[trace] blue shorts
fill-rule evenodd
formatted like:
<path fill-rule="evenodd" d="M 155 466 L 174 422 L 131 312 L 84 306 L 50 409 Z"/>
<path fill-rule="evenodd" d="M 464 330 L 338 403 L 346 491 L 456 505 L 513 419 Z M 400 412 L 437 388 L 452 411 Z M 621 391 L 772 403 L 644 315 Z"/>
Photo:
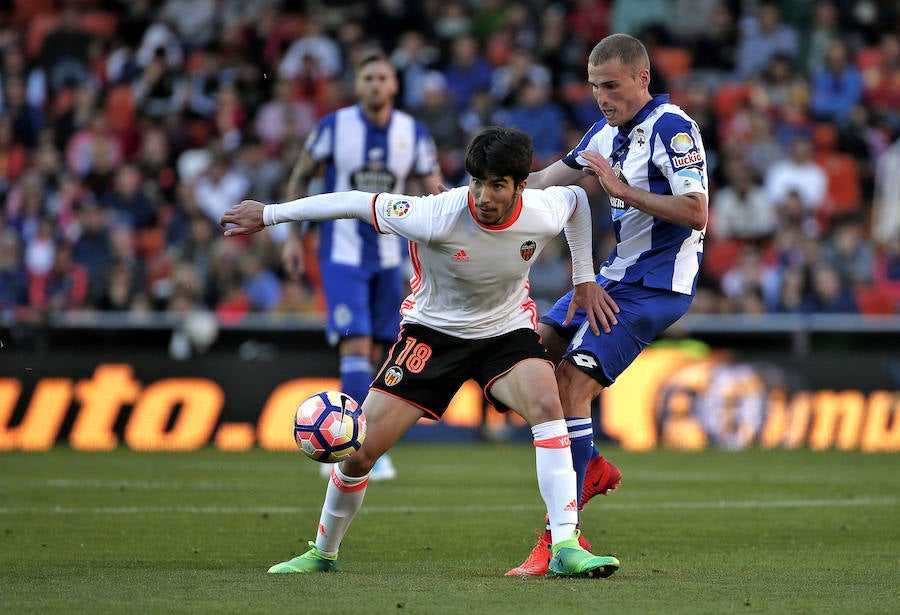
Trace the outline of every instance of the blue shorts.
<path fill-rule="evenodd" d="M 405 294 L 405 286 L 400 267 L 368 271 L 360 267 L 336 264 L 323 261 L 320 266 L 322 283 L 327 309 L 326 335 L 330 344 L 335 345 L 344 339 L 355 337 L 371 337 L 374 341 L 392 343 L 396 341 L 399 330 L 400 315 L 399 310 Z"/>
<path fill-rule="evenodd" d="M 605 386 L 610 386 L 616 379 L 655 338 L 684 314 L 690 306 L 693 297 L 672 291 L 644 286 L 640 284 L 617 282 L 598 276 L 597 280 L 619 306 L 618 324 L 612 326 L 609 334 L 602 331 L 598 337 L 592 332 L 583 310 L 578 310 L 572 320 L 566 327 L 562 327 L 574 290 L 563 297 L 539 321 L 553 327 L 569 344 L 563 359 L 568 361 Z"/>

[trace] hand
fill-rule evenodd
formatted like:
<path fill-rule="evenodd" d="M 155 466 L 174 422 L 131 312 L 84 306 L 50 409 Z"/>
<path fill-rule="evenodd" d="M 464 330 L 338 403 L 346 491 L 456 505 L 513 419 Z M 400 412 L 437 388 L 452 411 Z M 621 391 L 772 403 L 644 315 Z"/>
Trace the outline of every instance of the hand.
<path fill-rule="evenodd" d="M 628 187 L 625 183 L 621 181 L 604 156 L 598 152 L 591 150 L 582 150 L 579 155 L 587 161 L 589 165 L 585 171 L 596 175 L 601 185 L 610 197 L 619 198 L 623 200 Z"/>
<path fill-rule="evenodd" d="M 245 235 L 255 233 L 264 228 L 263 219 L 263 209 L 265 205 L 259 201 L 249 200 L 244 200 L 240 204 L 229 209 L 220 217 L 219 223 L 223 228 L 230 224 L 236 225 L 224 231 L 224 236 Z"/>
<path fill-rule="evenodd" d="M 567 325 L 572 319 L 578 308 L 584 309 L 591 328 L 595 335 L 599 335 L 601 326 L 604 333 L 609 333 L 612 325 L 619 324 L 615 315 L 620 312 L 619 307 L 606 291 L 596 282 L 587 282 L 579 284 L 574 287 L 574 292 L 563 326 Z"/>
<path fill-rule="evenodd" d="M 302 238 L 295 236 L 291 236 L 285 242 L 282 252 L 282 263 L 285 270 L 291 279 L 296 280 L 305 272 L 305 263 L 303 243 Z"/>

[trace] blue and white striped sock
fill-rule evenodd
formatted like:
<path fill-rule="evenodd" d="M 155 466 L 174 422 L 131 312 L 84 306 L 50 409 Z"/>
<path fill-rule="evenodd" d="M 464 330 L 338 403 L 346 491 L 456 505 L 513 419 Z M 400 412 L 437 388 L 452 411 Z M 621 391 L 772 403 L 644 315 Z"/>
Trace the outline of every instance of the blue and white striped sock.
<path fill-rule="evenodd" d="M 566 423 L 571 444 L 571 452 L 576 478 L 577 493 L 578 501 L 581 501 L 583 483 L 588 462 L 599 453 L 594 445 L 592 423 L 591 418 L 567 418 Z"/>

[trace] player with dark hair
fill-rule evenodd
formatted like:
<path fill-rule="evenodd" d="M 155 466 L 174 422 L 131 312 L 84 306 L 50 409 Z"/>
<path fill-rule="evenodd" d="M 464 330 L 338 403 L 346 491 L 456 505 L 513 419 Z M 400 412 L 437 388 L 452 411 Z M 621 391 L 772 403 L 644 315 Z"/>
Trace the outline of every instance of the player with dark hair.
<path fill-rule="evenodd" d="M 399 86 L 394 69 L 383 53 L 372 51 L 363 56 L 356 67 L 355 88 L 359 103 L 338 110 L 322 118 L 308 139 L 288 181 L 287 191 L 289 199 L 305 196 L 314 177 L 322 178 L 318 188 L 323 192 L 354 190 L 370 192 L 407 192 L 410 180 L 416 181 L 419 192 L 436 193 L 442 181 L 433 140 L 424 125 L 393 106 Z M 342 390 L 361 403 L 365 398 L 375 365 L 381 364 L 384 346 L 395 341 L 399 325 L 399 306 L 405 291 L 402 268 L 406 258 L 402 242 L 395 236 L 380 236 L 370 227 L 354 219 L 324 221 L 319 228 L 319 258 L 322 284 L 327 310 L 326 334 L 330 343 L 339 347 Z M 284 245 L 283 258 L 285 269 L 291 277 L 300 276 L 304 267 L 301 233 L 295 231 Z M 395 468 L 386 456 L 373 471 L 373 480 L 394 478 Z"/>
<path fill-rule="evenodd" d="M 525 190 L 534 152 L 529 135 L 517 129 L 490 127 L 475 136 L 466 152 L 466 171 L 472 176 L 468 185 L 426 197 L 356 191 L 319 195 L 271 206 L 247 199 L 220 218 L 226 235 L 248 234 L 281 222 L 353 218 L 372 225 L 376 231 L 407 237 L 415 270 L 410 294 L 403 303 L 401 331 L 362 405 L 367 421 L 367 435 L 358 453 L 333 467 L 316 535 L 307 552 L 270 568 L 273 573 L 330 571 L 336 569 L 339 546 L 353 518 L 360 509 L 374 462 L 421 418 L 439 420 L 456 392 L 470 378 L 478 382 L 489 400 L 501 410 L 514 409 L 532 426 L 539 488 L 548 510 L 552 547 L 548 573 L 563 576 L 610 576 L 620 565 L 615 557 L 597 557 L 579 545 L 577 492 L 567 432 L 552 366 L 536 332 L 538 313 L 527 286 L 530 267 L 545 246 L 564 229 L 572 253 L 574 290 L 569 312 L 585 307 L 585 322 L 597 329 L 601 290 L 594 280 L 591 250 L 591 222 L 586 192 L 578 186 Z"/>
<path fill-rule="evenodd" d="M 600 41 L 590 52 L 587 69 L 588 81 L 604 118 L 591 127 L 576 147 L 560 160 L 528 176 L 529 185 L 536 188 L 577 182 L 587 174 L 595 175 L 609 196 L 617 243 L 595 279 L 604 290 L 604 311 L 599 315 L 602 333 L 596 332 L 580 314 L 566 323 L 572 295 L 565 295 L 541 320 L 539 331 L 551 357 L 558 361 L 557 380 L 569 433 L 581 507 L 595 495 L 617 488 L 622 475 L 618 468 L 600 456 L 593 439 L 590 403 L 631 364 L 646 346 L 687 311 L 694 295 L 702 255 L 708 203 L 706 157 L 697 124 L 664 94 L 649 94 L 650 64 L 646 49 L 638 39 L 626 34 L 613 34 Z M 506 574 L 525 576 L 546 574 L 549 557 L 549 534 L 543 532 L 526 561 Z"/>

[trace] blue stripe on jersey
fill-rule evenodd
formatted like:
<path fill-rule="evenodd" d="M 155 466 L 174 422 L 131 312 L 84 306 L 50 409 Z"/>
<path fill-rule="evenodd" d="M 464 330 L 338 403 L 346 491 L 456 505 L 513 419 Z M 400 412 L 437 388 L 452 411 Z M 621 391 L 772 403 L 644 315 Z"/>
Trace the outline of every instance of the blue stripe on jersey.
<path fill-rule="evenodd" d="M 684 186 L 686 190 L 706 192 L 705 154 L 697 126 L 681 109 L 670 103 L 668 95 L 656 95 L 630 122 L 618 127 L 609 126 L 604 120 L 594 124 L 581 141 L 563 160 L 570 167 L 580 169 L 578 154 L 585 149 L 591 149 L 604 155 L 629 184 L 656 194 L 669 195 Z M 613 202 L 612 217 L 617 243 L 600 271 L 606 279 L 641 283 L 647 286 L 672 290 L 690 295 L 695 287 L 702 245 L 702 232 L 665 222 L 620 202 Z"/>
<path fill-rule="evenodd" d="M 322 191 L 331 192 L 357 189 L 368 192 L 401 192 L 405 190 L 407 177 L 414 174 L 423 175 L 435 171 L 438 167 L 433 140 L 425 127 L 407 114 L 397 110 L 393 111 L 387 126 L 379 127 L 367 120 L 359 104 L 340 109 L 323 117 L 307 142 L 306 147 L 313 159 L 325 164 Z M 397 237 L 381 235 L 371 225 L 355 220 L 324 221 L 320 225 L 320 259 L 350 266 L 359 266 L 371 271 L 402 265 L 404 254 L 403 242 Z"/>

